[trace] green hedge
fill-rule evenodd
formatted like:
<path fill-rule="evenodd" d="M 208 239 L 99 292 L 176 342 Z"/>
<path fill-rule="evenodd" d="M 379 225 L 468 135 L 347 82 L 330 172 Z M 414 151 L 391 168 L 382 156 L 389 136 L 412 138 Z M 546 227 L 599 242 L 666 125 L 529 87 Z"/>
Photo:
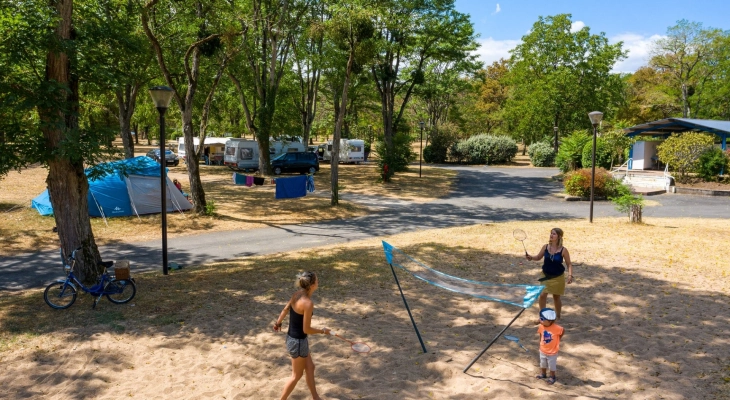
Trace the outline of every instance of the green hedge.
<path fill-rule="evenodd" d="M 512 138 L 505 136 L 497 136 L 485 134 L 479 134 L 458 142 L 450 147 L 450 157 L 459 162 L 465 162 L 469 164 L 497 164 L 510 162 L 517 153 L 518 149 L 517 144 Z"/>
<path fill-rule="evenodd" d="M 604 140 L 600 138 L 597 138 L 596 145 L 596 167 L 611 169 L 612 157 L 611 150 Z M 592 165 L 592 140 L 584 145 L 582 153 L 582 168 L 590 168 Z"/>
<path fill-rule="evenodd" d="M 554 165 L 555 157 L 555 152 L 553 146 L 547 143 L 543 142 L 537 142 L 529 146 L 527 150 L 528 155 L 533 166 L 538 167 L 548 167 Z"/>

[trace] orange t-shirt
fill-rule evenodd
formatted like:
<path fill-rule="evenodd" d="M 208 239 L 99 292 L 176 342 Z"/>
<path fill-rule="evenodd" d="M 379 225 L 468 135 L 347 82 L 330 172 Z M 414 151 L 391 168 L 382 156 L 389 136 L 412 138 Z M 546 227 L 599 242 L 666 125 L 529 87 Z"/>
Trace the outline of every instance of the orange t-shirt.
<path fill-rule="evenodd" d="M 538 328 L 538 333 L 540 336 L 540 351 L 546 355 L 554 355 L 558 353 L 559 349 L 560 338 L 564 332 L 564 328 L 554 323 L 547 327 L 541 324 Z"/>

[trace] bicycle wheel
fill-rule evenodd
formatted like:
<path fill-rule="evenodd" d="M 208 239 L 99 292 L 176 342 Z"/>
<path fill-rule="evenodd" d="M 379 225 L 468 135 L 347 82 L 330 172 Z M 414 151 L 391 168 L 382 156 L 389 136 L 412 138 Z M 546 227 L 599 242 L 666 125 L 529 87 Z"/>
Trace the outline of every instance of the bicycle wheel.
<path fill-rule="evenodd" d="M 136 284 L 131 280 L 126 279 L 118 280 L 114 279 L 108 284 L 105 290 L 106 297 L 113 303 L 118 304 L 123 304 L 132 300 L 136 293 Z"/>
<path fill-rule="evenodd" d="M 75 301 L 77 297 L 77 292 L 73 285 L 68 284 L 68 286 L 65 281 L 57 281 L 48 285 L 44 292 L 44 300 L 51 308 L 58 309 L 65 309 L 71 306 Z"/>

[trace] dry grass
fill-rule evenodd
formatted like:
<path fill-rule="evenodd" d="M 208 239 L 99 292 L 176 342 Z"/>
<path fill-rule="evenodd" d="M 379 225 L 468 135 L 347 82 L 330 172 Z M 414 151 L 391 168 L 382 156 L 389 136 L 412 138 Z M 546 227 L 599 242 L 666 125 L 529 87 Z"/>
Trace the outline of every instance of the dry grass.
<path fill-rule="evenodd" d="M 47 308 L 38 289 L 0 298 L 0 363 L 12 366 L 15 359 L 44 366 L 50 353 L 95 338 L 94 348 L 108 348 L 101 340 L 133 342 L 161 335 L 175 339 L 175 349 L 182 349 L 196 342 L 246 344 L 250 349 L 239 362 L 271 365 L 283 381 L 288 371 L 271 358 L 281 352 L 279 342 L 269 343 L 266 331 L 292 289 L 293 277 L 298 270 L 314 270 L 322 277 L 316 320 L 362 336 L 379 351 L 369 363 L 404 352 L 416 360 L 398 366 L 415 381 L 402 385 L 419 385 L 436 390 L 455 379 L 466 380 L 463 396 L 473 398 L 486 384 L 493 396 L 533 397 L 529 384 L 511 385 L 511 379 L 533 383 L 534 361 L 509 352 L 482 359 L 473 373 L 487 378 L 476 383 L 471 376 L 455 373 L 485 344 L 482 329 L 493 330 L 510 320 L 511 308 L 446 292 L 398 274 L 427 344 L 442 355 L 419 355 L 417 342 L 409 325 L 390 271 L 385 262 L 378 238 L 349 244 L 195 267 L 164 276 L 153 273 L 137 275 L 139 293 L 132 306 L 115 306 L 103 299 L 96 311 L 90 309 L 91 299 L 83 295 L 71 309 L 59 312 Z M 727 390 L 730 372 L 726 369 L 730 307 L 730 268 L 718 240 L 730 237 L 730 227 L 725 220 L 649 219 L 642 225 L 630 225 L 622 219 L 598 219 L 593 225 L 581 220 L 490 224 L 409 233 L 383 239 L 441 271 L 469 279 L 513 283 L 534 282 L 540 264 L 524 262 L 522 245 L 511 237 L 513 228 L 526 230 L 528 251 L 535 252 L 554 226 L 563 227 L 575 266 L 576 283 L 569 286 L 563 307 L 569 329 L 560 363 L 563 395 L 632 398 L 686 398 L 698 393 L 714 397 Z M 382 367 L 359 371 L 356 359 L 341 361 L 360 379 L 371 380 L 373 390 L 392 385 Z M 361 392 L 365 398 L 424 398 L 415 390 L 385 397 Z M 534 326 L 514 327 L 524 339 L 534 334 Z M 281 385 L 258 382 L 272 392 L 262 396 L 273 395 Z M 109 391 L 123 377 L 110 374 Z M 343 387 L 324 384 L 332 393 Z M 113 336 L 95 335 L 110 331 L 116 332 Z M 355 391 L 342 398 L 358 398 Z M 318 374 L 329 374 L 326 364 Z M 511 375 L 502 375 L 506 366 Z"/>
<path fill-rule="evenodd" d="M 206 232 L 251 229 L 280 224 L 293 224 L 356 217 L 371 212 L 368 208 L 348 201 L 341 201 L 339 207 L 331 207 L 328 194 L 331 185 L 329 165 L 323 165 L 320 171 L 315 177 L 316 195 L 293 201 L 274 201 L 274 185 L 270 184 L 258 187 L 248 188 L 231 184 L 231 172 L 228 168 L 217 166 L 201 166 L 201 177 L 206 193 L 206 200 L 214 202 L 217 209 L 214 217 L 175 213 L 168 214 L 168 237 L 189 235 Z M 46 188 L 47 169 L 33 166 L 18 173 L 13 171 L 0 182 L 0 238 L 3 244 L 0 254 L 6 256 L 30 251 L 57 248 L 57 234 L 51 231 L 55 224 L 53 217 L 42 217 L 34 210 L 29 207 L 31 200 Z M 366 194 L 415 201 L 427 201 L 446 195 L 450 188 L 453 171 L 433 168 L 424 168 L 424 178 L 430 183 L 424 186 L 419 178 L 417 169 L 396 175 L 392 183 L 384 184 L 379 181 L 379 173 L 375 165 L 339 165 L 340 194 Z M 102 245 L 114 243 L 151 240 L 159 237 L 160 215 L 150 215 L 139 218 L 133 217 L 107 219 L 108 227 L 101 218 L 92 218 L 91 222 L 97 244 Z M 184 165 L 170 168 L 169 177 L 179 179 L 187 192 L 187 171 Z"/>

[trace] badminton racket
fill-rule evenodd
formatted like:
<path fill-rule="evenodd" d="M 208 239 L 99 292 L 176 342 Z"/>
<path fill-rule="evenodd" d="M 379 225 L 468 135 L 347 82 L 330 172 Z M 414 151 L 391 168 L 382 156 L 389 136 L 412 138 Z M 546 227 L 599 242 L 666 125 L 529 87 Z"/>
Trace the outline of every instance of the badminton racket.
<path fill-rule="evenodd" d="M 522 345 L 519 341 L 519 338 L 515 336 L 509 335 L 504 335 L 503 337 L 508 340 L 512 341 L 516 343 L 523 349 L 527 352 L 530 351 Z"/>
<path fill-rule="evenodd" d="M 523 245 L 523 247 L 525 251 L 525 255 L 527 255 L 526 247 L 525 246 L 524 241 L 527 237 L 526 233 L 522 230 L 520 229 L 516 229 L 513 231 L 513 235 L 515 239 L 521 241 Z"/>
<path fill-rule="evenodd" d="M 358 353 L 369 353 L 371 350 L 370 346 L 364 343 L 360 342 L 353 342 L 342 337 L 338 335 L 333 331 L 330 331 L 330 335 L 335 336 L 351 344 L 351 346 L 352 350 Z"/>

